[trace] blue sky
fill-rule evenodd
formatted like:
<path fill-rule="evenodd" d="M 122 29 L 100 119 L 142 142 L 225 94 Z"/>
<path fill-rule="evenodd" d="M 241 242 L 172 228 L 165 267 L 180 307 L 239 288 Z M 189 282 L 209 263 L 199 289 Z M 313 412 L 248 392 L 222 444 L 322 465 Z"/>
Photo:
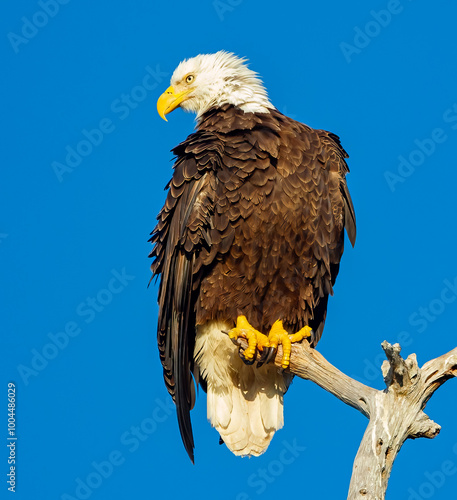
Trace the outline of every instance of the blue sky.
<path fill-rule="evenodd" d="M 456 206 L 457 82 L 455 27 L 457 7 L 443 0 L 429 3 L 407 0 L 356 2 L 304 2 L 270 3 L 248 0 L 186 2 L 114 1 L 109 3 L 68 0 L 23 1 L 6 5 L 0 20 L 4 76 L 1 80 L 2 102 L 0 259 L 1 265 L 1 370 L 5 399 L 7 382 L 14 381 L 17 389 L 17 498 L 29 500 L 190 498 L 253 500 L 291 493 L 308 498 L 345 498 L 355 455 L 367 422 L 364 417 L 309 382 L 296 379 L 285 399 L 285 428 L 277 433 L 267 453 L 258 459 L 239 459 L 218 444 L 218 435 L 206 421 L 206 399 L 202 393 L 192 414 L 196 446 L 196 466 L 190 464 L 181 442 L 174 411 L 164 386 L 155 342 L 157 286 L 146 287 L 150 276 L 147 239 L 166 196 L 163 189 L 171 174 L 171 149 L 194 129 L 193 117 L 177 109 L 166 124 L 156 113 L 155 104 L 180 59 L 224 49 L 248 58 L 252 68 L 261 74 L 275 107 L 299 121 L 337 133 L 351 156 L 348 182 L 357 213 L 358 239 L 354 250 L 347 245 L 319 350 L 342 371 L 374 387 L 383 388 L 381 341 L 402 341 L 404 355 L 415 352 L 420 364 L 455 347 L 457 318 Z M 457 485 L 456 382 L 451 380 L 433 396 L 425 411 L 443 427 L 437 439 L 408 441 L 396 460 L 388 491 L 389 499 L 453 498 Z M 7 448 L 1 453 L 2 490 L 6 492 Z M 6 402 L 2 438 L 6 444 Z"/>

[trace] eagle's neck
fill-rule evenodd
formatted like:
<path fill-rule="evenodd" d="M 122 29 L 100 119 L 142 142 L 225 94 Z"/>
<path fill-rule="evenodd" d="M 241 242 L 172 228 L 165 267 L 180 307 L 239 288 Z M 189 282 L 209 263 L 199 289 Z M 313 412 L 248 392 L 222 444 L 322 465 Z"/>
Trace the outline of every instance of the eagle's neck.
<path fill-rule="evenodd" d="M 232 134 L 236 131 L 246 130 L 251 131 L 258 126 L 264 127 L 270 127 L 277 131 L 278 123 L 278 116 L 280 113 L 274 108 L 270 108 L 265 112 L 249 112 L 245 111 L 238 106 L 229 104 L 225 104 L 219 107 L 214 107 L 210 109 L 204 114 L 200 118 L 196 126 L 196 131 L 205 133 L 206 132 L 215 133 Z"/>
<path fill-rule="evenodd" d="M 232 79 L 229 77 L 221 81 L 215 82 L 208 91 L 206 95 L 206 99 L 203 97 L 198 106 L 195 110 L 197 114 L 197 121 L 199 122 L 202 116 L 212 109 L 219 108 L 228 105 L 234 106 L 246 113 L 269 113 L 274 107 L 268 98 L 267 92 L 261 81 L 257 78 L 253 72 L 246 73 L 242 75 L 238 74 Z"/>

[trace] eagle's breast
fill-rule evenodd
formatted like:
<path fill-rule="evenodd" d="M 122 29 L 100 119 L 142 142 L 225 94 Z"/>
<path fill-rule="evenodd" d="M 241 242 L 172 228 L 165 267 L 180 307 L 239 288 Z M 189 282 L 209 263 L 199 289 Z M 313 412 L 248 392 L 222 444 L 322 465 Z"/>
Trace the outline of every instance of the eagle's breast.
<path fill-rule="evenodd" d="M 287 118 L 277 112 L 265 114 L 251 114 L 229 107 L 203 120 L 200 130 L 213 134 L 219 146 L 210 185 L 214 193 L 212 226 L 209 232 L 211 245 L 203 250 L 197 259 L 203 264 L 211 262 L 202 278 L 197 303 L 197 323 L 201 324 L 211 319 L 225 320 L 243 313 L 259 328 L 267 329 L 280 317 L 292 328 L 304 326 L 312 318 L 314 306 L 320 297 L 332 291 L 331 261 L 338 262 L 342 252 L 343 202 L 339 190 L 339 177 L 333 152 L 319 136 L 319 132 Z M 219 253 L 215 259 L 216 248 Z"/>

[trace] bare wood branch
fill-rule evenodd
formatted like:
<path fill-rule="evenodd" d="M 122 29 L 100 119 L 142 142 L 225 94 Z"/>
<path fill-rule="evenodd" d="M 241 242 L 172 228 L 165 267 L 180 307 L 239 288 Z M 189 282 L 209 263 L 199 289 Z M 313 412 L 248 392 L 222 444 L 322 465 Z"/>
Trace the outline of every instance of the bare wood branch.
<path fill-rule="evenodd" d="M 306 342 L 292 345 L 289 371 L 297 376 L 312 381 L 345 403 L 355 408 L 370 419 L 354 462 L 353 471 L 347 500 L 383 500 L 394 461 L 405 440 L 422 437 L 433 438 L 440 432 L 440 426 L 431 420 L 423 411 L 429 399 L 438 388 L 449 379 L 457 376 L 457 348 L 424 364 L 420 369 L 415 354 L 411 354 L 405 361 L 402 357 L 400 344 L 392 345 L 385 341 L 381 344 L 387 358 L 381 367 L 387 389 L 380 391 L 367 386 L 349 377 L 336 368 Z M 282 349 L 280 345 L 274 361 L 277 367 L 281 367 Z M 243 349 L 247 347 L 246 341 L 240 338 L 236 343 Z"/>
<path fill-rule="evenodd" d="M 293 344 L 291 354 L 290 371 L 294 374 L 304 379 L 312 381 L 344 402 L 362 412 L 365 416 L 369 417 L 370 412 L 368 407 L 370 400 L 374 397 L 375 389 L 367 386 L 349 377 L 335 367 L 330 363 L 316 350 L 310 347 L 306 341 L 300 344 Z M 276 366 L 281 367 L 282 355 L 282 348 L 280 345 L 275 361 Z"/>
<path fill-rule="evenodd" d="M 424 381 L 424 389 L 422 397 L 423 403 L 425 405 L 436 390 L 445 382 L 450 378 L 457 376 L 457 347 L 449 352 L 439 357 L 424 364 L 421 370 Z"/>

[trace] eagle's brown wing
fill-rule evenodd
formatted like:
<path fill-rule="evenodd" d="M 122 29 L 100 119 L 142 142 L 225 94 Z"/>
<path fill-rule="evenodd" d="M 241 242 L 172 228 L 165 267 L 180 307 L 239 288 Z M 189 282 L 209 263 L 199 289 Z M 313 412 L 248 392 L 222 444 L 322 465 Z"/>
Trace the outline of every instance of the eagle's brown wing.
<path fill-rule="evenodd" d="M 151 268 L 154 276 L 161 275 L 159 294 L 158 343 L 166 386 L 176 405 L 179 427 L 185 447 L 192 461 L 194 444 L 189 412 L 195 403 L 195 388 L 192 373 L 198 383 L 198 370 L 194 369 L 193 354 L 195 339 L 195 314 L 194 305 L 199 286 L 196 265 L 196 254 L 200 255 L 199 266 L 204 255 L 205 265 L 210 265 L 215 255 L 209 251 L 211 245 L 210 232 L 214 224 L 211 219 L 213 213 L 214 191 L 214 174 L 219 160 L 220 146 L 216 137 L 211 134 L 193 134 L 173 150 L 177 157 L 174 167 L 174 175 L 168 186 L 169 190 L 165 205 L 158 216 L 158 223 L 152 234 L 150 241 L 155 245 L 149 257 L 155 258 Z"/>
<path fill-rule="evenodd" d="M 340 176 L 340 189 L 344 202 L 344 226 L 352 246 L 355 246 L 356 234 L 356 223 L 355 212 L 350 194 L 347 185 L 346 178 L 346 174 L 349 173 L 349 168 L 345 160 L 349 156 L 342 146 L 339 137 L 335 134 L 325 131 L 318 131 L 325 142 L 329 141 L 329 145 L 334 153 L 333 160 L 338 167 L 338 172 Z"/>
<path fill-rule="evenodd" d="M 352 201 L 347 185 L 346 178 L 346 174 L 349 173 L 349 168 L 345 160 L 349 156 L 342 146 L 339 138 L 336 134 L 323 130 L 317 130 L 322 146 L 322 151 L 319 160 L 326 164 L 326 168 L 338 179 L 338 188 L 330 192 L 332 206 L 340 205 L 339 201 L 342 197 L 343 205 L 342 215 L 344 228 L 353 247 L 356 239 L 356 222 L 355 213 Z M 313 318 L 309 321 L 309 325 L 313 330 L 313 335 L 311 345 L 315 347 L 322 336 L 327 312 L 328 294 L 324 294 L 318 301 L 313 312 Z M 340 261 L 343 249 L 343 244 L 340 251 L 333 255 L 333 259 L 329 259 L 330 277 L 332 288 L 334 284 L 339 271 Z M 343 239 L 343 233 L 340 238 Z"/>

